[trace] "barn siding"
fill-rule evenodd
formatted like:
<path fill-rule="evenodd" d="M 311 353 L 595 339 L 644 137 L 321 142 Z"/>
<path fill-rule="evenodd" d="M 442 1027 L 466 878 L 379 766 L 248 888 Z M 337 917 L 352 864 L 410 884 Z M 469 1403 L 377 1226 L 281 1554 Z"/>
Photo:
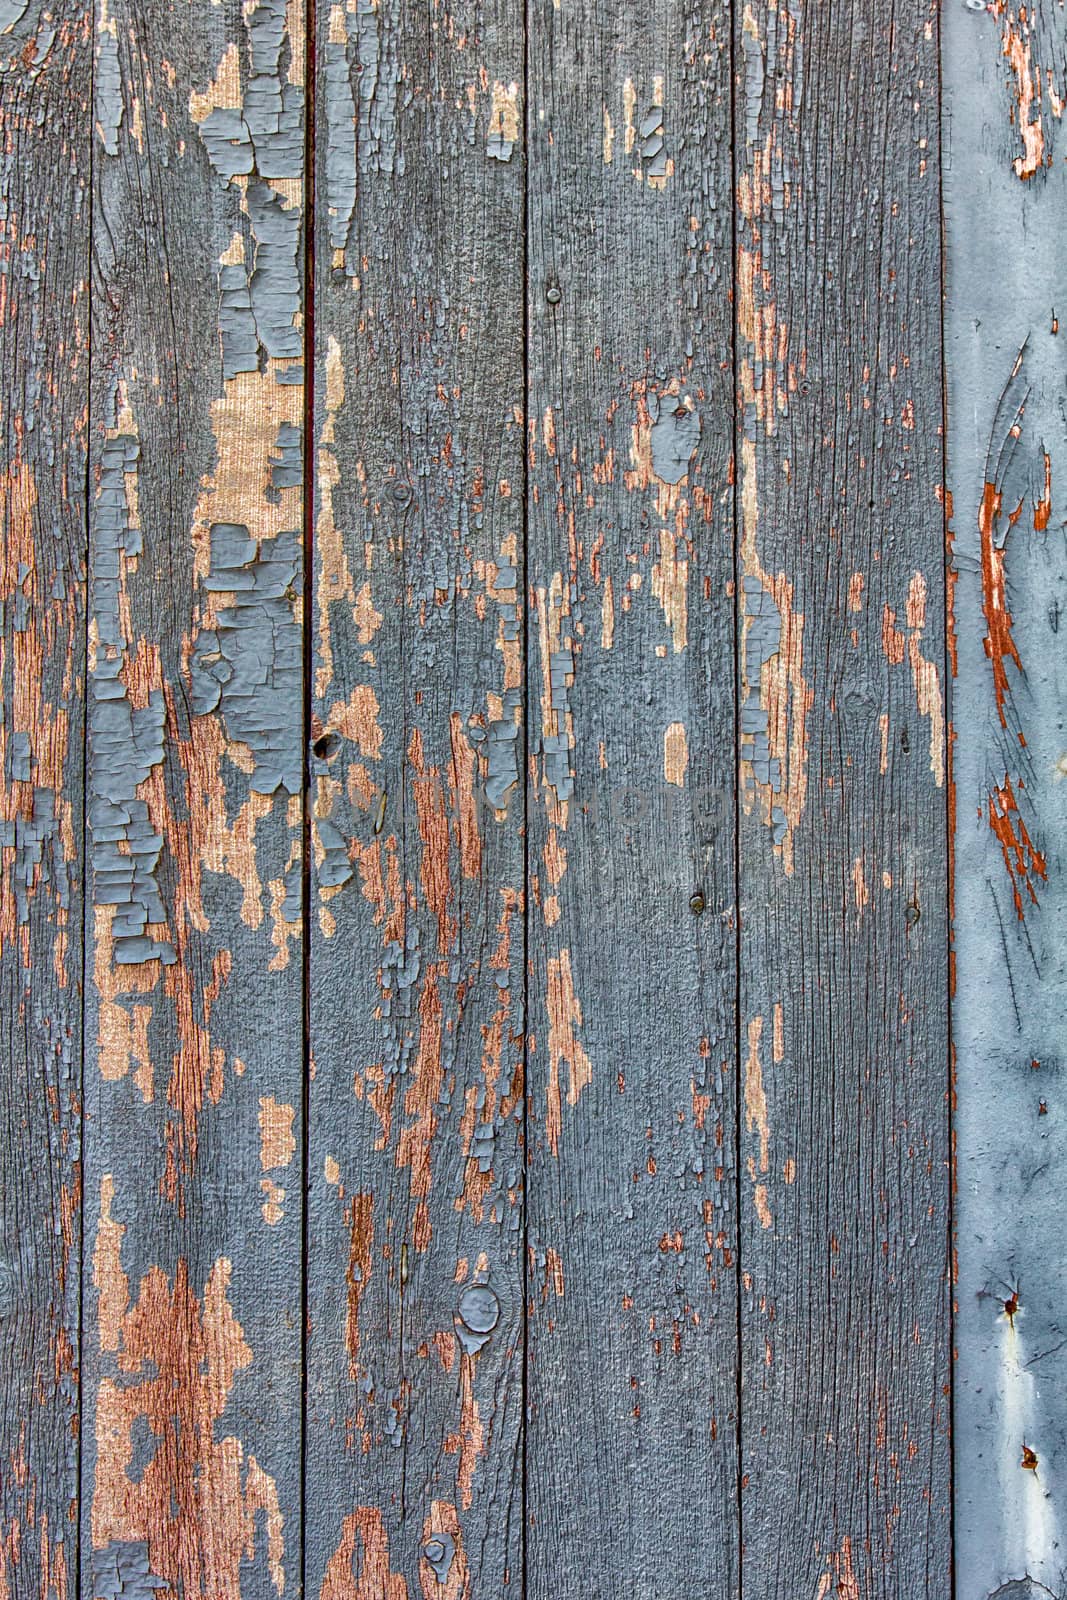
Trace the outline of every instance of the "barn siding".
<path fill-rule="evenodd" d="M 1062 1594 L 1058 1091 L 1063 1023 L 1061 611 L 1066 594 L 1059 230 L 1067 41 L 1059 5 L 901 4 L 601 7 L 592 0 L 416 6 L 407 0 L 66 3 L 0 0 L 3 408 L 0 873 L 4 1147 L 0 1159 L 0 1595 L 314 1595 L 316 1600 L 527 1595 L 897 1596 Z"/>
<path fill-rule="evenodd" d="M 637 15 L 595 4 L 529 6 L 528 518 L 529 895 L 527 1592 L 538 1600 L 586 1594 L 592 1562 L 599 1594 L 657 1599 L 676 1593 L 679 1550 L 693 1591 L 728 1600 L 738 1585 L 736 1124 L 735 768 L 732 419 L 730 42 L 727 10 L 662 0 Z"/>
<path fill-rule="evenodd" d="M 0 1334 L 0 1593 L 61 1600 L 78 1585 L 78 1461 L 80 1280 L 83 852 L 83 761 L 85 658 L 90 126 L 89 14 L 73 4 L 58 18 L 42 3 L 0 5 L 0 449 L 0 1060 Z"/>
<path fill-rule="evenodd" d="M 522 801 L 523 519 L 521 16 L 496 1 L 444 11 L 404 0 L 373 7 L 318 6 L 314 362 L 311 820 L 313 863 L 308 1000 L 314 1071 L 309 1087 L 308 1593 L 329 1600 L 357 1593 L 455 1595 L 520 1593 L 523 1277 L 522 1067 L 524 960 Z"/>
<path fill-rule="evenodd" d="M 86 1008 L 83 1491 L 84 1594 L 265 1595 L 295 1591 L 301 1566 L 303 935 L 303 205 L 305 44 L 301 11 L 274 0 L 241 11 L 194 0 L 177 19 L 166 7 L 111 0 L 99 10 L 95 29 L 87 840 L 89 859 Z"/>
<path fill-rule="evenodd" d="M 749 5 L 737 21 L 742 79 L 736 107 L 740 669 L 741 749 L 740 801 L 741 1347 L 742 1592 L 771 1597 L 841 1592 L 876 1597 L 945 1595 L 950 1577 L 948 1266 L 947 851 L 937 9 L 923 0 L 899 8 Z"/>
<path fill-rule="evenodd" d="M 1067 979 L 1064 968 L 1064 695 L 1067 683 L 1059 631 L 1067 594 L 1063 337 L 1058 324 L 1067 289 L 1059 238 L 1065 203 L 1064 140 L 1056 107 L 1067 71 L 1067 27 L 1061 7 L 1040 4 L 990 15 L 960 6 L 947 12 L 945 30 L 946 348 L 956 673 L 952 688 L 955 808 L 954 1038 L 957 1110 L 956 1516 L 959 1593 L 982 1596 L 1027 1573 L 1054 1595 L 1064 1591 L 1062 1479 L 1067 1421 L 1062 1375 L 1064 1264 L 1060 1219 L 1066 1174 L 1061 1139 Z"/>

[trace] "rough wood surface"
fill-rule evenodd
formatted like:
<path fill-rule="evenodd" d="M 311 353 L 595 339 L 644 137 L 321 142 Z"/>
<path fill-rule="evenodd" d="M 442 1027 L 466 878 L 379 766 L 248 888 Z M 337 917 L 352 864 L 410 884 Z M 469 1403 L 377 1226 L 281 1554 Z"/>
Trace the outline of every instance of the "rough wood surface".
<path fill-rule="evenodd" d="M 301 1123 L 303 1044 L 301 929 L 303 386 L 301 307 L 304 47 L 301 9 L 270 0 L 230 9 L 199 0 L 181 9 L 106 0 L 95 23 L 88 790 L 91 921 L 87 968 L 84 1333 L 84 1593 L 95 1595 L 267 1596 L 299 1589 L 302 1242 Z"/>
<path fill-rule="evenodd" d="M 0 1598 L 422 1600 L 827 1599 L 1062 1597 L 1062 1197 L 1064 715 L 1060 623 L 1067 598 L 1062 239 L 1067 38 L 1061 4 L 1002 0 L 597 4 L 595 0 L 96 0 L 0 0 L 0 690 Z M 950 961 L 955 973 L 957 1361 L 950 1395 Z M 950 1409 L 956 1424 L 955 1543 L 950 1512 Z"/>
<path fill-rule="evenodd" d="M 90 84 L 87 13 L 75 4 L 54 15 L 47 4 L 0 5 L 0 576 L 0 1288 L 0 1593 L 13 1599 L 62 1600 L 77 1591 L 81 1019 L 83 743 L 85 655 L 85 496 L 88 351 Z"/>
<path fill-rule="evenodd" d="M 742 1349 L 742 1592 L 755 1595 L 944 1596 L 950 1585 L 946 813 L 937 7 L 920 0 L 887 9 L 865 0 L 842 6 L 753 2 L 735 16 L 740 76 L 736 106 L 741 801 Z"/>
<path fill-rule="evenodd" d="M 1062 1145 L 1067 999 L 1063 936 L 1067 906 L 1063 846 L 1067 809 L 1064 715 L 1067 675 L 1062 642 L 1067 595 L 1067 431 L 1064 408 L 1066 282 L 1061 229 L 1067 198 L 1059 101 L 1067 91 L 1067 24 L 1061 7 L 1040 2 L 1034 7 L 951 8 L 945 23 L 946 358 L 949 383 L 948 483 L 952 494 L 954 611 L 955 965 L 954 1033 L 958 1111 L 956 1465 L 957 1568 L 960 1597 L 983 1596 L 1030 1576 L 1035 1587 L 1004 1590 L 1022 1597 L 1067 1591 L 1062 1480 L 1067 1448 L 1062 1201 L 1067 1171 Z"/>
<path fill-rule="evenodd" d="M 441 8 L 412 0 L 317 8 L 314 523 L 311 791 L 314 869 L 308 1008 L 314 1068 L 309 1097 L 307 1590 L 311 1596 L 503 1596 L 521 1592 L 523 872 L 521 764 L 523 507 L 521 14 L 498 1 Z"/>
<path fill-rule="evenodd" d="M 529 1001 L 527 1592 L 532 1596 L 668 1597 L 679 1591 L 732 1597 L 738 1585 L 736 1360 L 734 776 L 730 40 L 727 10 L 662 1 L 637 14 L 596 5 L 529 5 L 529 267 Z"/>

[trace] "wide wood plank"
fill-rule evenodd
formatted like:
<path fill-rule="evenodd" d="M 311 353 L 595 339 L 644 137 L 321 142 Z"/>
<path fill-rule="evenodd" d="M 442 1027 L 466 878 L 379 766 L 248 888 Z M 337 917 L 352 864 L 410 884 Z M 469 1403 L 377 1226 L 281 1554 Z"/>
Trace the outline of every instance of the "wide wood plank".
<path fill-rule="evenodd" d="M 304 38 L 301 7 L 274 0 L 227 8 L 196 0 L 182 7 L 107 0 L 96 20 L 93 215 L 90 666 L 88 807 L 92 913 L 87 984 L 85 1342 L 85 1592 L 98 1597 L 162 1592 L 229 1600 L 292 1593 L 300 1588 L 302 992 L 302 227 Z"/>
<path fill-rule="evenodd" d="M 1063 1306 L 1067 1286 L 1061 1217 L 1067 1162 L 1062 1146 L 1067 1030 L 1067 981 L 1063 953 L 1067 803 L 1064 713 L 1067 679 L 1062 631 L 1067 602 L 1067 432 L 1063 410 L 1067 293 L 1061 234 L 1067 197 L 1059 100 L 1067 91 L 1067 24 L 1061 7 L 1040 2 L 1032 7 L 950 8 L 945 23 L 948 465 L 954 552 L 955 1001 L 953 1010 L 957 1089 L 956 1554 L 959 1595 L 985 1595 L 1028 1575 L 1045 1590 L 1012 1588 L 1011 1594 L 1062 1593 L 1066 1564 L 1057 1481 L 1067 1457 Z"/>
<path fill-rule="evenodd" d="M 521 762 L 523 506 L 522 375 L 522 14 L 500 0 L 442 8 L 411 0 L 317 7 L 312 808 L 314 862 L 309 1007 L 314 1070 L 309 1103 L 309 1273 L 307 1585 L 310 1596 L 504 1596 L 521 1591 L 523 886 Z"/>
<path fill-rule="evenodd" d="M 9 0 L 0 10 L 0 690 L 0 1391 L 0 1591 L 13 1600 L 62 1600 L 77 1587 L 80 1176 L 83 716 L 85 664 L 85 489 L 88 388 L 89 173 L 91 72 L 85 8 Z"/>
<path fill-rule="evenodd" d="M 661 0 L 643 9 L 530 1 L 529 98 L 529 802 L 530 1033 L 529 1037 L 527 1591 L 533 1600 L 737 1594 L 735 1074 L 734 788 L 730 38 L 727 8 Z"/>
<path fill-rule="evenodd" d="M 741 807 L 742 1490 L 743 1592 L 769 1600 L 802 1595 L 943 1596 L 950 1591 L 946 807 L 937 9 L 927 0 L 826 6 L 753 0 L 734 15 L 739 79 L 736 101 Z"/>

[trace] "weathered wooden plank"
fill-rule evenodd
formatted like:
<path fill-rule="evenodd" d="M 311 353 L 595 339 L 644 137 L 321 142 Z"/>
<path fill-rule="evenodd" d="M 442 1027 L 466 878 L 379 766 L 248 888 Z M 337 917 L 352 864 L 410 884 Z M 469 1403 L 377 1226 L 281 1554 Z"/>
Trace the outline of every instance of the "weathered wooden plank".
<path fill-rule="evenodd" d="M 730 37 L 727 8 L 660 0 L 643 10 L 533 1 L 527 9 L 530 46 L 529 325 L 530 818 L 529 1257 L 528 1591 L 531 1597 L 736 1595 L 738 1583 L 736 1353 L 734 801 Z"/>
<path fill-rule="evenodd" d="M 955 1445 L 958 1593 L 978 1597 L 1029 1574 L 1033 1584 L 1011 1594 L 1061 1594 L 1067 1584 L 1061 1481 L 1067 1447 L 1063 1310 L 1066 1285 L 1061 1216 L 1067 1166 L 1061 1146 L 1067 1003 L 1062 934 L 1067 906 L 1063 845 L 1067 806 L 1064 718 L 1067 672 L 1060 630 L 1067 603 L 1065 353 L 1058 320 L 1067 304 L 1061 230 L 1067 202 L 1059 101 L 1067 92 L 1067 23 L 1060 5 L 951 8 L 945 19 L 948 471 L 953 507 L 956 678 L 953 685 L 955 811 L 955 1048 L 957 1077 L 958 1255 Z"/>
<path fill-rule="evenodd" d="M 62 1600 L 77 1588 L 77 1457 L 80 1206 L 80 1058 L 81 1048 L 83 700 L 85 665 L 85 533 L 91 56 L 87 48 L 88 16 L 78 4 L 54 14 L 47 5 L 15 0 L 0 7 L 0 790 L 0 1327 L 0 1592 L 15 1599 Z"/>
<path fill-rule="evenodd" d="M 309 1004 L 314 1070 L 309 1103 L 309 1274 L 307 1590 L 325 1600 L 360 1595 L 504 1596 L 521 1588 L 523 863 L 518 775 L 522 733 L 521 571 L 523 566 L 521 13 L 500 2 L 427 7 L 416 0 L 381 0 L 376 6 L 320 4 L 317 15 L 312 803 L 314 865 Z"/>
<path fill-rule="evenodd" d="M 754 0 L 736 13 L 737 262 L 741 780 L 742 1366 L 743 1592 L 761 1595 L 943 1596 L 950 1590 L 946 864 L 937 7 L 923 0 L 887 8 L 862 0 L 844 7 Z"/>
<path fill-rule="evenodd" d="M 84 1557 L 96 1596 L 167 1593 L 229 1599 L 292 1592 L 300 1583 L 302 937 L 302 218 L 304 45 L 302 7 L 272 0 L 225 8 L 200 0 L 181 7 L 103 0 L 96 24 L 92 330 L 91 560 L 88 806 L 92 913 L 87 991 Z"/>

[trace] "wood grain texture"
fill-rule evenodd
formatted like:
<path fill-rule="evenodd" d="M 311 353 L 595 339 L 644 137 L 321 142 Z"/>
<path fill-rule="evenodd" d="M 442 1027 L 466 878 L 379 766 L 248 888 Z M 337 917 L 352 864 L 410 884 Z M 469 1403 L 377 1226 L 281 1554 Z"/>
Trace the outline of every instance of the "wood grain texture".
<path fill-rule="evenodd" d="M 309 1100 L 309 1270 L 307 1586 L 311 1596 L 505 1596 L 521 1590 L 523 877 L 521 755 L 523 545 L 521 15 L 501 3 L 426 6 L 413 0 L 383 0 L 376 6 L 317 8 L 312 804 L 314 865 L 309 1004 L 314 1071 Z"/>
<path fill-rule="evenodd" d="M 300 1581 L 302 934 L 302 221 L 304 40 L 301 9 L 270 0 L 228 9 L 198 0 L 180 9 L 108 0 L 96 17 L 93 223 L 88 812 L 92 904 L 87 987 L 84 1503 L 85 1592 L 100 1597 L 162 1593 L 218 1599 L 293 1593 Z"/>
<path fill-rule="evenodd" d="M 91 59 L 87 46 L 88 18 L 80 6 L 57 8 L 24 2 L 0 9 L 0 582 L 0 1294 L 0 1592 L 13 1599 L 62 1600 L 77 1590 L 80 1169 L 83 715 L 85 663 L 85 495 L 88 365 L 89 172 Z"/>
<path fill-rule="evenodd" d="M 1061 1480 L 1067 1436 L 1063 1317 L 1064 836 L 1067 415 L 1063 349 L 1067 27 L 1059 0 L 999 0 L 598 4 L 596 0 L 97 0 L 0 0 L 0 1332 L 0 1599 L 586 1600 L 739 1600 L 1049 1599 L 1067 1594 Z M 951 1088 L 958 1182 L 952 1259 Z"/>
<path fill-rule="evenodd" d="M 950 1586 L 946 865 L 937 8 L 927 3 L 774 6 L 757 0 L 736 14 L 737 263 L 741 773 L 742 1377 L 742 1592 L 763 1596 L 944 1596 Z"/>
<path fill-rule="evenodd" d="M 662 0 L 638 13 L 590 3 L 529 5 L 529 493 L 530 923 L 527 1592 L 531 1597 L 665 1597 L 684 1592 L 723 1597 L 737 1594 L 735 1047 L 732 360 L 730 228 L 729 25 L 725 9 Z"/>
<path fill-rule="evenodd" d="M 1067 810 L 1063 617 L 1067 601 L 1067 434 L 1064 416 L 1064 338 L 1059 326 L 1067 296 L 1061 237 L 1066 193 L 1059 106 L 1067 75 L 1067 29 L 1061 7 L 1040 4 L 985 12 L 953 7 L 945 22 L 946 355 L 949 380 L 948 480 L 952 495 L 956 675 L 952 688 L 955 806 L 955 1046 L 958 1110 L 956 1468 L 957 1579 L 961 1596 L 984 1596 L 1029 1575 L 1035 1586 L 1012 1594 L 1063 1594 L 1067 1588 L 1067 1550 L 1063 1542 L 1063 1472 L 1067 1464 L 1062 1197 L 1067 1174 L 1062 1147 L 1067 998 L 1063 935 L 1067 899 L 1063 842 Z"/>

